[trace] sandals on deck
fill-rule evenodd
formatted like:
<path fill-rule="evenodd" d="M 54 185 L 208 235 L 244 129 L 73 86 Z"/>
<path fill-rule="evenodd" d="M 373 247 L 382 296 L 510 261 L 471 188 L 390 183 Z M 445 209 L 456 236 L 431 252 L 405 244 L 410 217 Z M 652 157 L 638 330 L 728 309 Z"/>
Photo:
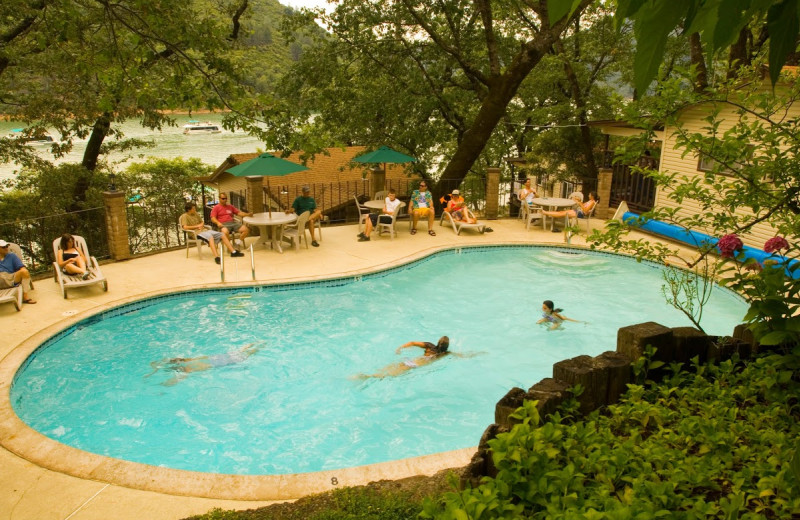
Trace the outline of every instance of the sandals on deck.
<path fill-rule="evenodd" d="M 436 236 L 436 235 L 435 231 L 431 229 L 431 230 L 428 231 L 428 234 L 431 236 Z"/>
<path fill-rule="evenodd" d="M 416 229 L 412 229 L 410 233 L 412 234 L 410 235 L 414 235 L 418 232 L 417 231 Z"/>

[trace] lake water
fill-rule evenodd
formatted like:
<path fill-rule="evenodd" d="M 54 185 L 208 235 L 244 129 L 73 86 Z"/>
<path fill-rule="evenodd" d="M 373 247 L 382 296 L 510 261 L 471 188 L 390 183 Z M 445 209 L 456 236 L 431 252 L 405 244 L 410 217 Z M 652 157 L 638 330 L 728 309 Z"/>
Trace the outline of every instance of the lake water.
<path fill-rule="evenodd" d="M 182 126 L 191 120 L 206 121 L 221 124 L 223 114 L 205 114 L 196 116 L 180 115 L 174 116 L 178 126 L 165 128 L 161 131 L 152 131 L 142 127 L 135 121 L 130 121 L 120 125 L 125 137 L 152 140 L 155 146 L 131 152 L 110 154 L 111 161 L 126 161 L 116 168 L 124 169 L 126 165 L 135 162 L 143 162 L 147 157 L 168 158 L 197 158 L 216 167 L 229 155 L 235 153 L 252 153 L 265 146 L 257 139 L 242 132 L 232 132 L 224 130 L 219 134 L 184 135 Z M 73 152 L 55 162 L 81 162 L 87 140 L 74 140 Z M 15 129 L 25 127 L 21 122 L 0 120 L 0 135 L 8 135 Z M 0 180 L 12 177 L 18 168 L 17 164 L 0 164 Z M 48 145 L 38 145 L 34 147 L 42 157 L 52 159 Z M 55 132 L 51 130 L 50 135 L 57 140 L 61 137 Z"/>

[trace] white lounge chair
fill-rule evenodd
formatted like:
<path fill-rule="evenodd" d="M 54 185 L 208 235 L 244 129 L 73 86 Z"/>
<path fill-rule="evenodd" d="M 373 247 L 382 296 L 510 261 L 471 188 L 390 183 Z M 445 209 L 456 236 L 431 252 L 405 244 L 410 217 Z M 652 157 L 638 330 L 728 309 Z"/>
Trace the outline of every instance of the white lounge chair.
<path fill-rule="evenodd" d="M 463 229 L 477 229 L 482 235 L 485 231 L 486 225 L 480 222 L 470 223 L 455 220 L 449 212 L 443 210 L 440 220 L 440 225 L 444 225 L 446 219 L 458 236 Z M 474 214 L 466 207 L 462 211 L 466 211 L 468 217 L 477 220 Z"/>
<path fill-rule="evenodd" d="M 299 251 L 300 239 L 302 238 L 305 242 L 306 249 L 309 249 L 308 241 L 306 234 L 307 222 L 310 216 L 310 211 L 306 211 L 299 215 L 295 223 L 285 226 L 283 232 L 282 238 L 288 240 L 294 247 L 296 251 Z"/>
<path fill-rule="evenodd" d="M 4 289 L 0 289 L 0 303 L 14 303 L 17 311 L 21 311 L 23 293 L 21 284 L 18 286 Z M 13 243 L 9 243 L 9 251 L 15 253 L 20 259 L 22 258 L 21 249 L 18 244 Z"/>
<path fill-rule="evenodd" d="M 379 215 L 376 227 L 379 237 L 384 232 L 388 232 L 392 241 L 397 233 L 395 225 L 398 218 L 405 205 L 401 203 L 397 207 L 392 215 L 383 214 Z M 386 220 L 387 215 L 391 219 L 388 223 L 381 220 Z"/>
<path fill-rule="evenodd" d="M 61 288 L 63 297 L 67 299 L 67 290 L 79 287 L 83 287 L 98 284 L 103 285 L 103 291 L 108 291 L 108 284 L 95 257 L 89 255 L 89 251 L 84 238 L 77 235 L 72 235 L 75 241 L 75 247 L 79 249 L 83 254 L 87 261 L 87 268 L 89 272 L 89 277 L 85 280 L 80 276 L 67 274 L 63 272 L 56 261 L 53 262 L 54 274 L 55 283 L 59 283 Z M 53 241 L 54 258 L 57 258 L 60 245 L 60 237 Z"/>

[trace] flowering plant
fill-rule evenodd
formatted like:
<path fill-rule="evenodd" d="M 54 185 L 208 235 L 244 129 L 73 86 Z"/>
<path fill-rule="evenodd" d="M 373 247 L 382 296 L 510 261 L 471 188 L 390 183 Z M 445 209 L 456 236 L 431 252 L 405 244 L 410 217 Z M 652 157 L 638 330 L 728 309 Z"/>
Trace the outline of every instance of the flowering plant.
<path fill-rule="evenodd" d="M 766 241 L 763 250 L 771 255 L 760 263 L 753 258 L 745 259 L 740 247 L 735 247 L 742 242 L 733 234 L 721 237 L 717 245 L 721 254 L 730 265 L 724 271 L 730 275 L 722 281 L 744 296 L 750 306 L 745 317 L 750 329 L 759 342 L 766 345 L 787 344 L 797 345 L 800 341 L 800 320 L 797 316 L 800 311 L 800 262 L 789 257 L 790 252 L 797 251 L 797 246 L 791 246 L 784 237 L 776 236 Z M 729 259 L 738 259 L 731 264 Z"/>

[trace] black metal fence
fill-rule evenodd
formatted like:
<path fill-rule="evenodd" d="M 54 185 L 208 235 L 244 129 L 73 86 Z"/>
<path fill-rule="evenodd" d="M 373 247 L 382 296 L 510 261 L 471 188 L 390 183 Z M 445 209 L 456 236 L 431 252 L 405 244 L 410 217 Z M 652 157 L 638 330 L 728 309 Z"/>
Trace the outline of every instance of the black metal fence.
<path fill-rule="evenodd" d="M 624 200 L 630 209 L 640 213 L 649 211 L 654 207 L 657 185 L 653 179 L 639 172 L 633 171 L 630 165 L 617 163 L 611 166 L 613 172 L 609 204 L 613 207 L 618 206 Z M 657 159 L 647 156 L 642 156 L 638 162 L 638 166 L 650 169 L 658 170 L 659 165 Z"/>
<path fill-rule="evenodd" d="M 50 269 L 54 260 L 53 241 L 65 232 L 85 238 L 91 255 L 99 259 L 109 258 L 108 242 L 106 234 L 105 211 L 102 206 L 76 212 L 53 215 L 30 219 L 21 219 L 10 222 L 0 223 L 0 238 L 18 244 L 22 251 L 22 260 L 32 274 L 44 273 Z"/>

